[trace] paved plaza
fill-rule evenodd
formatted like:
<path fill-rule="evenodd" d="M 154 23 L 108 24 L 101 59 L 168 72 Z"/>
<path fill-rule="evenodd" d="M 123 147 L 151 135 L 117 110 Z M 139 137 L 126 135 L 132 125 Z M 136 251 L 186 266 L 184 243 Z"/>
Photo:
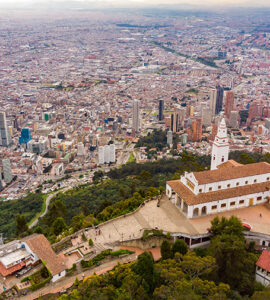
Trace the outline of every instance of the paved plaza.
<path fill-rule="evenodd" d="M 217 216 L 221 217 L 224 216 L 228 218 L 233 215 L 234 215 L 241 219 L 244 223 L 248 223 L 251 227 L 251 231 L 270 234 L 270 209 L 264 204 L 246 208 L 239 209 L 192 219 L 187 219 L 169 200 L 165 195 L 161 200 L 159 208 L 157 205 L 158 200 L 154 200 L 150 201 L 136 211 L 135 213 L 112 220 L 99 226 L 100 231 L 100 235 L 96 235 L 96 231 L 92 229 L 87 232 L 88 237 L 93 239 L 94 243 L 104 248 L 117 242 L 135 239 L 141 237 L 145 229 L 159 229 L 166 232 L 179 233 L 196 236 L 197 235 L 205 234 L 211 226 L 211 220 Z"/>

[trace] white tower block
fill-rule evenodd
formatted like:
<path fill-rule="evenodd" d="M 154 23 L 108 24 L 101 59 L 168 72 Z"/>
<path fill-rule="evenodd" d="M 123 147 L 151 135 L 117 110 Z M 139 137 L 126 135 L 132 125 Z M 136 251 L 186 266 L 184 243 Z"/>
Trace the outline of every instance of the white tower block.
<path fill-rule="evenodd" d="M 216 136 L 212 147 L 211 164 L 211 170 L 215 170 L 219 165 L 224 163 L 228 161 L 229 151 L 229 143 L 227 133 L 227 129 L 226 124 L 224 119 L 224 117 L 219 125 L 218 130 L 218 131 Z"/>

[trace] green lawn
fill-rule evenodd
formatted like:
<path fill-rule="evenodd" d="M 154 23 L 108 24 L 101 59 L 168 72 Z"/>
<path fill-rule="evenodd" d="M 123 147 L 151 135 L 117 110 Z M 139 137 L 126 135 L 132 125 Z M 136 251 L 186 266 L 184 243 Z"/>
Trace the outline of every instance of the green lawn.
<path fill-rule="evenodd" d="M 135 156 L 134 156 L 133 152 L 132 152 L 129 157 L 128 162 L 129 163 L 136 162 Z"/>

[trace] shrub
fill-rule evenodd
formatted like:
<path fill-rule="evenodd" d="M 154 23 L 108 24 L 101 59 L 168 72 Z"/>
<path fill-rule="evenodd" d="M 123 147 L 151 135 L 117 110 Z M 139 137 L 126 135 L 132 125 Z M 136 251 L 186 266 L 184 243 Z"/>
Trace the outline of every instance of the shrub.
<path fill-rule="evenodd" d="M 121 249 L 113 252 L 111 252 L 111 255 L 115 257 L 120 256 L 126 254 L 131 254 L 135 252 L 133 251 L 132 251 L 125 249 Z"/>
<path fill-rule="evenodd" d="M 162 259 L 166 260 L 167 259 L 171 258 L 172 256 L 171 247 L 171 243 L 166 240 L 164 240 L 161 245 L 161 253 Z"/>
<path fill-rule="evenodd" d="M 177 239 L 179 240 L 176 240 L 172 247 L 172 251 L 173 257 L 177 251 L 179 253 L 181 254 L 184 255 L 187 253 L 188 249 L 187 245 L 184 240 Z"/>
<path fill-rule="evenodd" d="M 82 233 L 82 239 L 84 242 L 88 240 L 87 239 L 84 233 Z"/>

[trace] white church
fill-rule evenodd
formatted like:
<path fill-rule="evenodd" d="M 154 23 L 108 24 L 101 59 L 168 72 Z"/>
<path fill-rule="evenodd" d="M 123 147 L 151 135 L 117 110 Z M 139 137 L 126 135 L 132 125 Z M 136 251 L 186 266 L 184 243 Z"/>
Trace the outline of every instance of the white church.
<path fill-rule="evenodd" d="M 168 181 L 166 187 L 166 193 L 172 203 L 188 218 L 193 218 L 251 206 L 268 202 L 270 194 L 270 163 L 262 162 L 245 165 L 240 164 L 232 160 L 228 160 L 229 152 L 229 143 L 226 124 L 224 118 L 219 125 L 217 134 L 212 147 L 211 166 L 211 170 L 199 172 L 186 173 L 178 180 Z"/>

